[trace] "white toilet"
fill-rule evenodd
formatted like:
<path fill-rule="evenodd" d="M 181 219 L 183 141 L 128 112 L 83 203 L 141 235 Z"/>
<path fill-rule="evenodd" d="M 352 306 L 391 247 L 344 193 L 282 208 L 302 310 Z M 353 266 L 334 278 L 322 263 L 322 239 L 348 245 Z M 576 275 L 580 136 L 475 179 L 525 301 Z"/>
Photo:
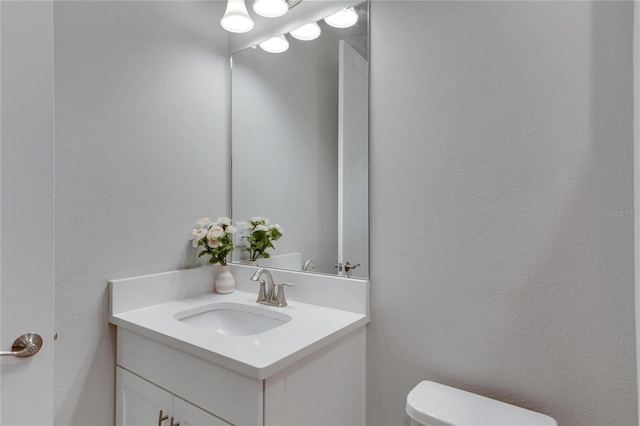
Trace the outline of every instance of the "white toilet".
<path fill-rule="evenodd" d="M 441 384 L 429 381 L 422 381 L 407 395 L 406 412 L 411 417 L 411 426 L 454 426 L 473 425 L 496 426 L 557 426 L 557 422 L 549 416 L 492 399 Z"/>

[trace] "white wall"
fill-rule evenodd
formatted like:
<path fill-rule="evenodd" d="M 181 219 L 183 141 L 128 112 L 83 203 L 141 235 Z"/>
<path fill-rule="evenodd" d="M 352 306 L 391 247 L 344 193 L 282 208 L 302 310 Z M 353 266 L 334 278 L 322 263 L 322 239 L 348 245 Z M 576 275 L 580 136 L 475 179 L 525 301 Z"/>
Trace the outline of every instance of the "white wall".
<path fill-rule="evenodd" d="M 227 36 L 217 23 L 224 12 L 223 2 L 55 2 L 55 11 L 56 205 L 56 329 L 60 335 L 55 347 L 55 423 L 61 425 L 112 425 L 114 416 L 115 331 L 108 326 L 107 280 L 192 266 L 198 262 L 187 240 L 194 221 L 205 214 L 214 217 L 228 213 L 227 89 L 228 83 Z"/>
<path fill-rule="evenodd" d="M 637 425 L 634 313 L 633 215 L 616 216 L 633 208 L 632 63 L 632 2 L 377 2 L 371 5 L 371 240 L 372 320 L 368 333 L 368 424 L 375 425 L 408 424 L 403 405 L 410 389 L 423 378 L 438 381 L 544 412 L 566 425 Z"/>

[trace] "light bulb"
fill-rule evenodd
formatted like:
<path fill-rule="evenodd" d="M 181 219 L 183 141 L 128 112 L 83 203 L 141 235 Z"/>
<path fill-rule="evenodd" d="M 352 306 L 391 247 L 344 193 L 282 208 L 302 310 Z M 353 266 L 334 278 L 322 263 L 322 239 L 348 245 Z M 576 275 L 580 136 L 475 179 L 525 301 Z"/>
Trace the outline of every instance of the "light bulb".
<path fill-rule="evenodd" d="M 247 11 L 244 0 L 228 0 L 226 11 L 220 22 L 221 26 L 227 31 L 237 33 L 242 33 L 250 31 L 254 27 L 254 23 Z"/>
<path fill-rule="evenodd" d="M 265 17 L 272 18 L 281 16 L 285 14 L 289 9 L 288 3 L 284 0 L 255 0 L 253 4 L 253 10 L 259 15 Z"/>
<path fill-rule="evenodd" d="M 307 41 L 316 39 L 321 33 L 321 28 L 316 22 L 312 22 L 304 25 L 295 30 L 291 31 L 290 34 L 295 38 L 299 40 Z"/>
<path fill-rule="evenodd" d="M 346 28 L 351 26 L 358 22 L 358 15 L 354 8 L 350 7 L 342 10 L 326 18 L 325 17 L 325 22 L 329 25 L 333 27 L 340 28 Z"/>
<path fill-rule="evenodd" d="M 286 39 L 284 35 L 280 35 L 267 40 L 259 44 L 262 49 L 270 53 L 281 53 L 285 51 L 289 48 L 289 43 Z"/>

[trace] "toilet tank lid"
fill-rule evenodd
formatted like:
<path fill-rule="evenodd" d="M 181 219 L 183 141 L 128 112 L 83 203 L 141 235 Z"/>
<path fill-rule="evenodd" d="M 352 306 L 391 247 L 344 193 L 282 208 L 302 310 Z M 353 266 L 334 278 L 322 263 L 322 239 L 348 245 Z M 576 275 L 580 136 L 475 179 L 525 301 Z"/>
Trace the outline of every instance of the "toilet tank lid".
<path fill-rule="evenodd" d="M 411 418 L 424 425 L 435 426 L 486 425 L 497 426 L 557 426 L 556 421 L 549 416 L 489 398 L 444 385 L 430 381 L 422 381 L 407 396 L 406 411 Z"/>

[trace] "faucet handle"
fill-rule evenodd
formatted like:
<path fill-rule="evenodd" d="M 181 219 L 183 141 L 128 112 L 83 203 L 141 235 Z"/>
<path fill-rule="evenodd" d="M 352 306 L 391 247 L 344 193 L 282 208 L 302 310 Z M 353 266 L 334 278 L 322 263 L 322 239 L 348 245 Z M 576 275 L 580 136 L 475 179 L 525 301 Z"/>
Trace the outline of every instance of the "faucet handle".
<path fill-rule="evenodd" d="M 350 262 L 346 262 L 344 266 L 345 271 L 348 272 L 352 269 L 354 269 L 360 266 L 360 264 L 359 263 L 351 265 Z"/>
<path fill-rule="evenodd" d="M 265 280 L 259 279 L 260 286 L 257 300 L 255 301 L 258 303 L 266 303 L 267 301 L 265 286 L 266 283 Z"/>
<path fill-rule="evenodd" d="M 351 265 L 350 262 L 346 262 L 344 266 L 344 269 L 346 273 L 346 277 L 349 277 L 349 273 L 351 270 L 356 268 L 360 266 L 360 264 L 359 263 Z"/>
<path fill-rule="evenodd" d="M 287 282 L 284 282 L 277 284 L 278 289 L 277 290 L 277 295 L 276 306 L 279 307 L 286 307 L 287 305 L 286 299 L 285 297 L 284 286 L 292 287 L 296 285 L 295 284 Z"/>

